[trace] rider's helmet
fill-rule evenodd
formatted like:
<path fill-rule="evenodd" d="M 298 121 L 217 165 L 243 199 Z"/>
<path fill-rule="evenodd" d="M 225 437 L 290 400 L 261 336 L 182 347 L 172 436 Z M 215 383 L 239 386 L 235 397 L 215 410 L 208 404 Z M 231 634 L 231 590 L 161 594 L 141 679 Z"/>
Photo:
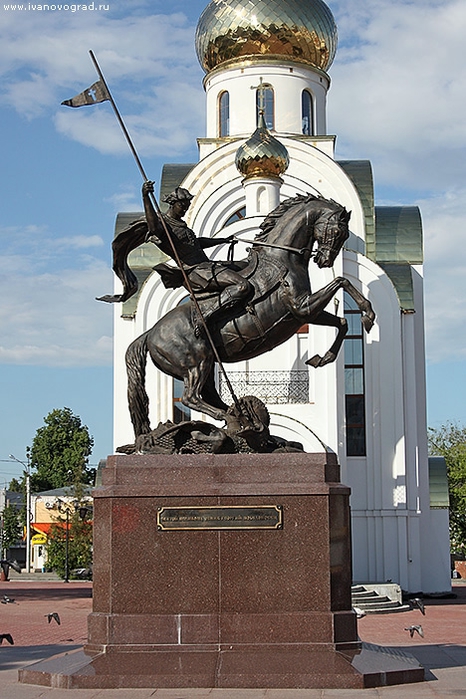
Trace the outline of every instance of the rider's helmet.
<path fill-rule="evenodd" d="M 170 205 L 172 205 L 178 202 L 184 202 L 188 203 L 195 197 L 188 190 L 181 187 L 177 187 L 174 191 L 167 195 L 162 198 L 162 201 Z"/>

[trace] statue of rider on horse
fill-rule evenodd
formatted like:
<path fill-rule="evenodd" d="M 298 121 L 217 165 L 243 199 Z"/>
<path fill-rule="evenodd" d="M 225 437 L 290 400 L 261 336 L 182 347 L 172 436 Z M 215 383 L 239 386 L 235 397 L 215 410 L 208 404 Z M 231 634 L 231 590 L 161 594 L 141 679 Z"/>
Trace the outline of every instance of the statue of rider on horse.
<path fill-rule="evenodd" d="M 317 368 L 335 361 L 347 331 L 346 320 L 326 311 L 325 307 L 341 287 L 353 298 L 361 311 L 361 321 L 366 331 L 371 330 L 375 315 L 370 303 L 345 277 L 337 277 L 323 288 L 313 293 L 310 286 L 309 263 L 312 258 L 319 268 L 331 268 L 349 235 L 349 212 L 336 202 L 312 195 L 301 195 L 285 200 L 265 218 L 252 244 L 247 259 L 236 262 L 215 262 L 206 257 L 205 249 L 221 244 L 232 243 L 234 238 L 198 238 L 182 219 L 193 197 L 187 190 L 179 187 L 164 199 L 170 205 L 167 213 L 156 212 L 152 203 L 153 183 L 147 180 L 143 186 L 145 218 L 119 234 L 114 242 L 114 270 L 123 282 L 123 295 L 101 298 L 107 301 L 124 301 L 137 291 L 137 283 L 126 262 L 129 252 L 143 242 L 151 241 L 176 261 L 177 266 L 162 264 L 155 267 L 166 287 L 172 288 L 184 285 L 190 293 L 190 302 L 173 308 L 152 327 L 131 343 L 126 354 L 129 409 L 136 439 L 134 450 L 144 451 L 152 433 L 148 415 L 149 400 L 145 388 L 145 367 L 147 353 L 160 371 L 184 382 L 183 403 L 216 419 L 240 425 L 239 432 L 254 433 L 253 444 L 262 443 L 267 451 L 271 444 L 264 421 L 256 418 L 260 411 L 256 408 L 248 410 L 248 399 L 238 400 L 231 390 L 235 405 L 228 407 L 220 397 L 215 384 L 215 362 L 224 372 L 223 363 L 240 361 L 256 357 L 288 340 L 305 323 L 336 328 L 336 339 L 324 356 L 316 355 L 306 362 Z M 195 430 L 201 442 L 216 441 L 209 436 L 201 437 L 196 423 Z"/>

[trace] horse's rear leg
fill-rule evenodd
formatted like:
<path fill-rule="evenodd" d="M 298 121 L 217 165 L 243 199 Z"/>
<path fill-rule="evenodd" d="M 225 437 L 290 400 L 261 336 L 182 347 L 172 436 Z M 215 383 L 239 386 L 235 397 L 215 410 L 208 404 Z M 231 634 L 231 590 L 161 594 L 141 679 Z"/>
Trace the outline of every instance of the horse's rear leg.
<path fill-rule="evenodd" d="M 214 367 L 212 366 L 203 388 L 201 391 L 202 399 L 215 408 L 218 408 L 227 412 L 228 406 L 221 398 L 217 390 L 215 383 L 214 371 Z"/>
<path fill-rule="evenodd" d="M 188 369 L 184 379 L 184 389 L 182 399 L 183 404 L 192 409 L 205 413 L 218 420 L 224 420 L 227 406 L 225 406 L 216 392 L 217 398 L 216 407 L 205 401 L 207 397 L 204 393 L 204 389 L 213 370 L 213 360 L 209 358 L 207 359 L 202 359 L 199 364 Z M 206 389 L 207 395 L 212 387 L 211 386 Z"/>
<path fill-rule="evenodd" d="M 127 349 L 125 359 L 127 372 L 128 386 L 128 405 L 136 439 L 140 435 L 149 433 L 151 429 L 149 419 L 149 399 L 145 387 L 147 348 L 148 337 L 150 332 L 149 330 L 131 343 Z"/>

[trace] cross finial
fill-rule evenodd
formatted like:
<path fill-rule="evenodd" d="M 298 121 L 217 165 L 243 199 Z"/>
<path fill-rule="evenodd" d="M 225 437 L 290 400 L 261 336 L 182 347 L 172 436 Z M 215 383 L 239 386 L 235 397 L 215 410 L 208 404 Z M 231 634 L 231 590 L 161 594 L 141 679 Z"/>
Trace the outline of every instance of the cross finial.
<path fill-rule="evenodd" d="M 258 107 L 259 115 L 265 115 L 265 93 L 267 89 L 271 88 L 271 85 L 268 83 L 264 83 L 262 77 L 260 77 L 260 82 L 258 86 L 251 86 L 251 89 L 258 91 Z"/>

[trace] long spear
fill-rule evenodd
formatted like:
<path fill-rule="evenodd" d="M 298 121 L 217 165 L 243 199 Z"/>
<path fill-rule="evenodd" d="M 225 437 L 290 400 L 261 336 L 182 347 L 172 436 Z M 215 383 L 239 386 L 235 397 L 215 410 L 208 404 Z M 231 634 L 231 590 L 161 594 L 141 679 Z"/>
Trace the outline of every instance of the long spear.
<path fill-rule="evenodd" d="M 141 161 L 132 140 L 111 93 L 94 53 L 91 49 L 89 53 L 100 80 L 82 93 L 71 99 L 61 103 L 67 106 L 75 107 L 109 101 L 144 181 L 149 181 Z M 235 405 L 241 415 L 243 411 L 221 360 L 209 329 L 180 258 L 167 225 L 164 219 L 158 203 L 153 193 L 149 192 L 150 199 L 156 211 L 173 252 L 173 257 L 182 274 L 185 286 L 200 318 L 206 336 L 214 354 L 215 359 L 222 373 Z"/>

